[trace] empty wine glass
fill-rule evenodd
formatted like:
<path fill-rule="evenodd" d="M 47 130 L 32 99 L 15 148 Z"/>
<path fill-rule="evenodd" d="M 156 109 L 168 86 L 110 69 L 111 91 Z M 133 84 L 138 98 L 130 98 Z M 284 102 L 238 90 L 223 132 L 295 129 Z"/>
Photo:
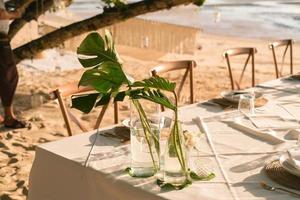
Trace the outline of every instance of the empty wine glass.
<path fill-rule="evenodd" d="M 255 94 L 253 93 L 248 93 L 246 94 L 241 94 L 240 97 L 238 106 L 238 110 L 242 113 L 246 115 L 252 115 L 252 117 L 255 113 L 255 104 L 254 106 L 255 100 L 254 102 L 255 98 Z"/>

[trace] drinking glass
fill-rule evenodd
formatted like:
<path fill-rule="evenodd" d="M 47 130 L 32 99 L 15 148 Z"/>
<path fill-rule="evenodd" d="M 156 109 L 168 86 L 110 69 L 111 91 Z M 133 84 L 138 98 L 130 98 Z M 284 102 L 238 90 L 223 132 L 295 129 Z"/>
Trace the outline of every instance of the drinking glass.
<path fill-rule="evenodd" d="M 255 94 L 253 93 L 247 93 L 245 94 L 241 94 L 240 97 L 238 106 L 238 110 L 242 113 L 248 115 L 254 115 L 255 113 Z"/>
<path fill-rule="evenodd" d="M 131 103 L 130 129 L 131 131 L 131 171 L 134 176 L 145 177 L 154 175 L 159 168 L 159 162 L 160 149 L 159 140 L 160 130 L 162 126 L 162 119 L 160 115 L 160 108 L 157 104 L 144 100 L 138 100 L 139 105 L 142 107 L 142 110 L 136 108 L 137 103 Z M 144 113 L 148 121 L 150 128 L 150 132 L 146 129 L 144 129 L 145 124 L 144 117 L 141 118 L 141 113 Z M 148 134 L 148 137 L 144 136 Z M 156 166 L 158 169 L 155 170 Z"/>

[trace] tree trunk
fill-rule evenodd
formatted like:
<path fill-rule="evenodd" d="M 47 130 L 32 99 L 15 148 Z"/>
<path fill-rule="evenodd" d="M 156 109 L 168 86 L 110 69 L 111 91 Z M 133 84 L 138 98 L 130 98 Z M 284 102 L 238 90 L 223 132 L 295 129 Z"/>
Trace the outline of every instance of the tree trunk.
<path fill-rule="evenodd" d="M 95 16 L 88 19 L 77 22 L 61 28 L 56 30 L 26 44 L 15 49 L 14 52 L 16 56 L 16 61 L 19 62 L 24 59 L 29 58 L 34 55 L 46 49 L 51 48 L 58 46 L 65 41 L 69 39 L 84 33 L 90 31 L 96 30 L 116 23 L 139 15 L 147 13 L 170 8 L 179 5 L 191 3 L 196 0 L 156 0 L 148 1 L 150 0 L 145 0 L 139 2 L 128 4 L 125 9 L 120 10 L 116 8 L 111 8 L 105 9 L 103 13 Z"/>

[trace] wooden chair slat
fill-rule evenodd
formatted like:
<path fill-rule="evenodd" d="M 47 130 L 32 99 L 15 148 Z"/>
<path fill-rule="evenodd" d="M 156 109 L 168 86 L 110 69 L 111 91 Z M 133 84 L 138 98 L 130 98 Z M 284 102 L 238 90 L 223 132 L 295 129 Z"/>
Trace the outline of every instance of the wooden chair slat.
<path fill-rule="evenodd" d="M 251 57 L 252 77 L 251 81 L 252 85 L 250 86 L 254 87 L 255 85 L 255 67 L 254 54 L 257 53 L 257 49 L 255 48 L 250 47 L 246 47 L 244 48 L 235 48 L 226 50 L 223 54 L 224 58 L 225 57 L 228 69 L 230 82 L 231 82 L 231 88 L 232 90 L 236 89 L 235 87 L 236 85 L 237 89 L 241 89 L 241 84 L 244 77 L 245 72 L 250 59 Z M 240 55 L 248 55 L 245 63 L 242 69 L 242 71 L 238 81 L 235 80 L 233 76 L 232 69 L 230 61 L 230 57 L 233 56 L 237 56 Z"/>
<path fill-rule="evenodd" d="M 197 67 L 196 66 L 196 62 L 192 60 L 183 60 L 179 61 L 174 61 L 164 62 L 159 65 L 155 67 L 150 70 L 150 75 L 153 76 L 157 76 L 158 74 L 170 72 L 177 70 L 181 70 L 185 69 L 185 72 L 182 78 L 178 88 L 177 91 L 178 98 L 180 97 L 184 84 L 185 83 L 188 76 L 188 74 L 190 74 L 189 78 L 190 84 L 190 102 L 191 104 L 194 103 L 194 93 L 193 68 Z M 164 111 L 164 109 L 162 106 L 162 110 Z"/>
<path fill-rule="evenodd" d="M 287 53 L 289 48 L 290 48 L 290 74 L 293 74 L 293 46 L 294 40 L 290 39 L 285 39 L 287 40 L 282 40 L 274 42 L 269 44 L 269 47 L 272 51 L 273 59 L 275 68 L 275 72 L 276 78 L 281 78 L 279 77 L 283 76 L 282 71 L 283 71 L 283 67 L 285 59 Z M 276 56 L 275 48 L 279 47 L 283 47 L 284 45 L 285 49 L 282 58 L 281 67 L 279 71 L 278 62 Z"/>
<path fill-rule="evenodd" d="M 82 121 L 77 118 L 67 107 L 64 101 L 64 99 L 76 94 L 89 93 L 96 92 L 90 87 L 78 87 L 78 82 L 73 82 L 60 86 L 51 92 L 50 93 L 50 98 L 53 100 L 57 99 L 59 104 L 68 133 L 69 137 L 73 134 L 70 121 L 74 122 L 83 132 L 87 132 L 89 130 L 83 125 Z M 102 107 L 101 111 L 96 121 L 96 123 L 94 127 L 95 129 L 99 128 L 100 125 L 104 116 L 105 112 L 107 109 L 108 105 Z M 115 103 L 114 108 L 114 123 L 117 124 L 118 122 L 118 107 L 117 103 Z"/>

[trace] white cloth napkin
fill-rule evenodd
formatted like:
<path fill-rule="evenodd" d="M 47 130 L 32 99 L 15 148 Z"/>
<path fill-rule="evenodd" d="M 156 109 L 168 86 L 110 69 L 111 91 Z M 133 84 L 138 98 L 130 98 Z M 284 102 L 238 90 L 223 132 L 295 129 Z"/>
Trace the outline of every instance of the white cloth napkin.
<path fill-rule="evenodd" d="M 287 152 L 289 156 L 289 158 L 288 162 L 294 167 L 298 170 L 300 170 L 300 149 L 291 149 L 287 151 Z"/>
<path fill-rule="evenodd" d="M 266 131 L 261 131 L 254 127 L 249 125 L 244 124 L 242 121 L 237 119 L 237 120 L 232 121 L 228 122 L 227 120 L 227 122 L 231 127 L 236 129 L 242 132 L 244 132 L 248 134 L 250 134 L 262 140 L 276 144 L 282 143 L 286 141 L 277 136 L 275 131 L 270 130 Z"/>
<path fill-rule="evenodd" d="M 297 120 L 291 119 L 285 119 L 278 116 L 266 115 L 259 115 L 255 116 L 249 116 L 249 118 L 254 125 L 258 128 L 261 129 L 284 129 L 299 128 L 299 124 Z"/>

